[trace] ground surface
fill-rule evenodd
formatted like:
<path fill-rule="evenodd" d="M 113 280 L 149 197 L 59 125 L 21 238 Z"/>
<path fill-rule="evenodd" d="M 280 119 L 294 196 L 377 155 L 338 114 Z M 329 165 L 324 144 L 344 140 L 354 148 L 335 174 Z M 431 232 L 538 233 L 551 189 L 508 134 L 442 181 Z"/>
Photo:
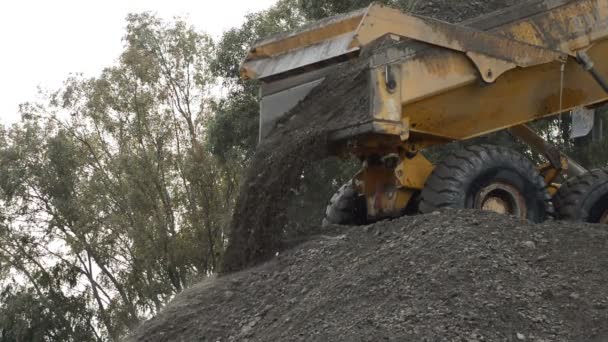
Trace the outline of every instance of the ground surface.
<path fill-rule="evenodd" d="M 182 293 L 159 315 L 142 326 L 133 337 L 134 341 L 494 341 L 608 341 L 608 229 L 604 226 L 556 222 L 534 225 L 508 217 L 484 212 L 451 210 L 446 212 L 382 222 L 367 227 L 332 227 L 320 235 L 258 267 L 204 282 Z"/>

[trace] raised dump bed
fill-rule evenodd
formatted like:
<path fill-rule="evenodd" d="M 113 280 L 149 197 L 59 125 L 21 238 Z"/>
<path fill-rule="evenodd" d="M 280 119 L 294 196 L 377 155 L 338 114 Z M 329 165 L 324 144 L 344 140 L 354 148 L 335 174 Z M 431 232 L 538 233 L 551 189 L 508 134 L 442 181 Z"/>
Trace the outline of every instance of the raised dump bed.
<path fill-rule="evenodd" d="M 442 207 L 476 208 L 512 214 L 539 222 L 552 214 L 552 202 L 561 203 L 559 198 L 572 198 L 571 193 L 560 193 L 559 175 L 590 177 L 587 171 L 536 135 L 525 123 L 575 110 L 593 114 L 593 108 L 608 101 L 608 63 L 603 63 L 608 57 L 608 0 L 547 0 L 529 2 L 460 24 L 453 24 L 401 12 L 375 3 L 366 8 L 311 24 L 297 31 L 267 38 L 255 44 L 241 65 L 241 74 L 246 79 L 259 79 L 261 83 L 260 139 L 264 139 L 273 129 L 278 121 L 305 98 L 312 96 L 330 97 L 356 89 L 357 98 L 336 98 L 331 112 L 338 113 L 332 125 L 331 138 L 341 146 L 335 153 L 355 155 L 363 161 L 363 168 L 350 184 L 334 197 L 327 212 L 329 222 L 353 221 L 352 215 L 360 215 L 358 200 L 364 201 L 366 220 L 398 216 L 409 210 L 427 212 Z M 548 163 L 537 167 L 514 151 L 488 146 L 460 152 L 434 166 L 422 155 L 426 147 L 473 138 L 505 129 L 509 130 L 547 158 Z M 608 219 L 608 184 L 604 193 L 590 201 L 602 203 L 600 210 Z M 317 91 L 326 78 L 337 88 Z M 336 73 L 343 73 L 345 82 L 336 86 Z"/>
<path fill-rule="evenodd" d="M 606 100 L 606 94 L 575 61 L 574 54 L 581 49 L 590 49 L 589 53 L 595 61 L 606 55 L 607 43 L 601 41 L 608 37 L 607 4 L 604 0 L 581 1 L 533 1 L 457 25 L 405 14 L 393 9 L 378 5 L 314 23 L 298 31 L 271 37 L 256 43 L 242 65 L 241 72 L 244 78 L 256 78 L 262 80 L 260 133 L 263 138 L 272 128 L 277 119 L 289 111 L 330 73 L 333 65 L 358 56 L 372 42 L 384 36 L 405 42 L 374 53 L 364 53 L 370 69 L 370 100 L 366 118 L 354 118 L 358 128 L 336 135 L 342 137 L 374 132 L 407 136 L 407 131 L 452 139 L 463 139 L 501 129 L 583 105 L 589 105 Z M 565 64 L 562 100 L 560 104 L 561 66 Z M 598 71 L 608 72 L 608 64 L 597 64 Z M 391 82 L 393 90 L 385 87 Z"/>

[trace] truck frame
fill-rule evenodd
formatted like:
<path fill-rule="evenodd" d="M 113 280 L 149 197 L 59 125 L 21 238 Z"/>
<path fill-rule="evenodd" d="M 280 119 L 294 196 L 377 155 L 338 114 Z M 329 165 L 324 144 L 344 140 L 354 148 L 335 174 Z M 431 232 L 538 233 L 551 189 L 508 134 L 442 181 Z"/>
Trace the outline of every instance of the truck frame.
<path fill-rule="evenodd" d="M 405 13 L 383 5 L 373 4 L 366 8 L 310 24 L 299 30 L 273 36 L 255 43 L 241 65 L 241 77 L 261 80 L 260 140 L 268 135 L 276 123 L 322 82 L 335 66 L 347 60 L 360 57 L 361 50 L 382 38 L 403 42 L 371 54 L 368 65 L 370 102 L 365 120 L 332 132 L 331 137 L 337 144 L 336 154 L 357 156 L 363 163 L 361 171 L 330 202 L 325 219 L 331 223 L 350 223 L 400 216 L 413 207 L 424 214 L 445 207 L 474 208 L 510 214 L 536 221 L 555 215 L 560 218 L 608 224 L 608 173 L 602 170 L 588 171 L 542 138 L 527 125 L 533 121 L 579 110 L 589 113 L 608 101 L 608 86 L 604 78 L 608 73 L 608 0 L 537 0 L 518 5 L 459 24 L 454 24 Z M 424 149 L 457 141 L 463 141 L 505 130 L 529 145 L 531 149 L 545 156 L 546 164 L 535 165 L 515 152 L 499 146 L 480 146 L 464 148 L 434 165 L 424 155 Z"/>

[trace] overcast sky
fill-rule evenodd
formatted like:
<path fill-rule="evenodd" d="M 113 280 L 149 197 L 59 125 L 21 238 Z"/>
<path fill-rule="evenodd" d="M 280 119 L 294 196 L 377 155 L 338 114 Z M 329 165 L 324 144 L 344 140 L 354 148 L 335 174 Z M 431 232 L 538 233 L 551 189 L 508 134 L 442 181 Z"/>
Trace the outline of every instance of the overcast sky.
<path fill-rule="evenodd" d="M 195 0 L 32 0 L 0 1 L 0 122 L 6 124 L 18 120 L 17 109 L 19 103 L 35 99 L 38 85 L 47 89 L 56 89 L 69 74 L 81 72 L 88 76 L 93 76 L 116 60 L 122 49 L 122 37 L 124 33 L 126 15 L 131 12 L 152 11 L 164 18 L 171 18 L 175 16 L 184 16 L 199 29 L 217 37 L 224 31 L 241 23 L 245 14 L 269 8 L 277 0 L 221 0 L 217 1 Z"/>

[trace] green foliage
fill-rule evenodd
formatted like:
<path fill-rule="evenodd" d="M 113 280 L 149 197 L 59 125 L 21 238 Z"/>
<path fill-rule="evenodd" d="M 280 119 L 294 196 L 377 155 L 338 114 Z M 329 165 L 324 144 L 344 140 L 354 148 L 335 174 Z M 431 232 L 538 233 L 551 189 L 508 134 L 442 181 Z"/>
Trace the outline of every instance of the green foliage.
<path fill-rule="evenodd" d="M 544 130 L 554 133 L 547 137 L 553 141 L 557 141 L 561 149 L 585 167 L 589 169 L 598 168 L 602 168 L 608 166 L 608 132 L 605 130 L 608 125 L 608 106 L 605 105 L 596 109 L 598 118 L 595 124 L 603 128 L 602 137 L 593 137 L 592 133 L 584 137 L 573 139 L 569 139 L 569 134 L 571 127 L 571 120 L 569 116 L 564 116 L 562 120 L 554 120 L 549 128 Z"/>
<path fill-rule="evenodd" d="M 258 142 L 259 112 L 259 104 L 257 94 L 257 87 L 253 84 L 242 86 L 241 90 L 233 90 L 228 97 L 220 99 L 213 103 L 214 112 L 217 114 L 208 124 L 209 135 L 207 142 L 211 152 L 223 160 L 231 160 L 240 161 L 249 159 L 253 153 Z"/>
<path fill-rule="evenodd" d="M 91 324 L 93 313 L 87 309 L 87 299 L 84 295 L 65 297 L 63 293 L 51 290 L 45 293 L 37 293 L 31 289 L 17 289 L 7 288 L 0 295 L 0 335 L 0 342 L 34 341 L 72 341 L 77 342 L 96 341 L 100 340 Z"/>
<path fill-rule="evenodd" d="M 321 0 L 298 0 L 298 5 L 308 20 L 317 20 L 338 14 L 369 6 L 373 2 L 387 4 L 391 4 L 390 0 L 375 1 L 373 0 L 335 0 L 331 1 Z"/>
<path fill-rule="evenodd" d="M 129 15 L 124 50 L 117 65 L 106 69 L 100 77 L 89 79 L 76 76 L 67 80 L 62 90 L 49 95 L 46 103 L 23 105 L 22 110 L 23 121 L 0 134 L 0 200 L 3 229 L 0 234 L 0 283 L 3 293 L 0 321 L 3 340 L 117 340 L 143 319 L 156 312 L 174 295 L 203 275 L 213 272 L 220 263 L 224 248 L 225 232 L 239 179 L 240 167 L 233 162 L 217 160 L 206 148 L 207 123 L 212 115 L 211 92 L 216 83 L 208 68 L 215 47 L 212 40 L 181 21 L 166 23 L 149 14 Z M 1 283 L 10 276 L 20 280 L 18 287 Z"/>
<path fill-rule="evenodd" d="M 248 50 L 255 41 L 273 34 L 291 30 L 303 24 L 305 19 L 300 12 L 295 0 L 281 0 L 268 10 L 252 14 L 247 15 L 243 24 L 238 28 L 234 28 L 225 32 L 217 45 L 216 58 L 212 61 L 211 66 L 212 71 L 215 76 L 223 78 L 226 86 L 242 85 L 245 83 L 239 80 L 239 66 L 242 59 Z"/>
<path fill-rule="evenodd" d="M 247 16 L 243 25 L 225 32 L 217 45 L 216 54 L 210 66 L 213 75 L 221 79 L 224 93 L 224 97 L 214 103 L 214 111 L 215 115 L 209 124 L 208 142 L 213 153 L 224 160 L 246 161 L 253 153 L 257 145 L 258 137 L 259 104 L 258 99 L 258 85 L 254 82 L 243 82 L 239 76 L 239 64 L 252 44 L 257 40 L 272 34 L 293 29 L 303 24 L 304 20 L 298 9 L 294 0 L 281 0 L 269 10 L 253 14 Z"/>
<path fill-rule="evenodd" d="M 373 3 L 388 5 L 397 8 L 404 10 L 411 10 L 418 1 L 416 0 L 329 0 L 298 0 L 297 5 L 307 20 L 316 20 L 366 7 Z"/>

